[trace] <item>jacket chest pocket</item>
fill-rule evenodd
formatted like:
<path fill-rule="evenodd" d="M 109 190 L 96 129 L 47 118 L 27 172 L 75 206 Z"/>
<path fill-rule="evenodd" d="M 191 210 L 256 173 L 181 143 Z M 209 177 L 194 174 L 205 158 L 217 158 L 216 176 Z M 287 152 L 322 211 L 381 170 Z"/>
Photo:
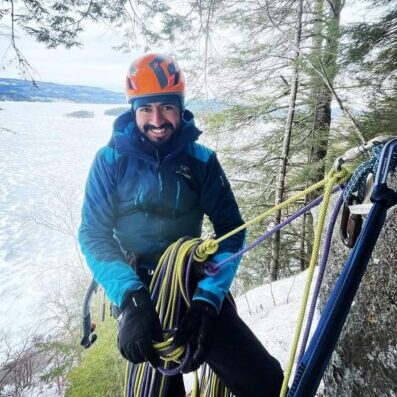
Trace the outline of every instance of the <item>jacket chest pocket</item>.
<path fill-rule="evenodd" d="M 119 216 L 128 215 L 136 211 L 148 211 L 154 206 L 158 205 L 159 197 L 159 182 L 157 177 L 153 175 L 147 175 L 143 178 L 139 178 L 127 180 L 124 180 L 122 184 L 118 186 L 118 212 Z"/>
<path fill-rule="evenodd" d="M 182 214 L 188 212 L 193 208 L 199 205 L 199 201 L 200 197 L 198 192 L 192 189 L 185 177 L 182 175 L 177 174 L 174 178 L 174 180 L 172 184 L 173 188 L 173 201 L 174 215 Z"/>

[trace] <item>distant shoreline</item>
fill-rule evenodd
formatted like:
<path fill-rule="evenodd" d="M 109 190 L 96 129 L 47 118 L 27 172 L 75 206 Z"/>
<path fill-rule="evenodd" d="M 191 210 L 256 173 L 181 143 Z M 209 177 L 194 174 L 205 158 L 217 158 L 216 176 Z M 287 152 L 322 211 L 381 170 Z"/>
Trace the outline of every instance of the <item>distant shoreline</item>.
<path fill-rule="evenodd" d="M 117 92 L 97 87 L 78 85 L 69 85 L 47 82 L 35 81 L 35 85 L 30 81 L 20 79 L 4 78 L 0 78 L 0 101 L 8 101 L 19 102 L 23 101 L 30 102 L 60 102 L 79 103 L 102 104 L 107 104 L 120 105 L 125 104 L 125 95 L 121 92 Z"/>

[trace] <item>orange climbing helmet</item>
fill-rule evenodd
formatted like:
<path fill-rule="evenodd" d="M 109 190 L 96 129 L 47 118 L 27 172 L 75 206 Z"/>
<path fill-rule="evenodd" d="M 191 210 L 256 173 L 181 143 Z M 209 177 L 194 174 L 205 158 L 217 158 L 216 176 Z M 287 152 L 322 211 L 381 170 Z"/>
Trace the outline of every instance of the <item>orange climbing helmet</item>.
<path fill-rule="evenodd" d="M 185 87 L 185 80 L 183 72 L 172 58 L 166 55 L 158 54 L 146 54 L 132 62 L 126 76 L 125 92 L 128 102 L 131 103 L 136 99 L 155 96 L 168 95 L 175 95 L 180 97 L 181 102 L 183 102 Z"/>

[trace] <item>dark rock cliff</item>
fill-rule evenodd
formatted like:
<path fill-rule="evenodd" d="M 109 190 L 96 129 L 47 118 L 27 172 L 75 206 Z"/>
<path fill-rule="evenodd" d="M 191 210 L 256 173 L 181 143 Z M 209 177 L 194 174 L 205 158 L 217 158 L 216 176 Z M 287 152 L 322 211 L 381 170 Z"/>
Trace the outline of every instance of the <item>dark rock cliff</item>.
<path fill-rule="evenodd" d="M 397 205 L 389 210 L 386 222 L 384 226 L 353 304 L 336 349 L 324 377 L 324 397 L 397 397 L 397 240 Z M 329 261 L 320 298 L 319 307 L 323 306 L 350 250 L 344 246 L 335 230 Z M 391 184 L 396 185 L 395 175 Z"/>

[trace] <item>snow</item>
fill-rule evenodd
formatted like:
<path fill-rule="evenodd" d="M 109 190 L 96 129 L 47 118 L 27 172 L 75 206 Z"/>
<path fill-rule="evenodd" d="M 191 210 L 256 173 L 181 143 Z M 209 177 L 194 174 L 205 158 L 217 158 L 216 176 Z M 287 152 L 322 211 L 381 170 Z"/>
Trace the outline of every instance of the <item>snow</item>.
<path fill-rule="evenodd" d="M 273 355 L 279 360 L 283 368 L 286 367 L 289 357 L 290 349 L 301 303 L 301 299 L 305 286 L 307 272 L 303 272 L 294 277 L 282 280 L 256 288 L 248 292 L 246 298 L 243 296 L 237 299 L 238 310 L 239 314 L 260 340 L 269 351 Z"/>

